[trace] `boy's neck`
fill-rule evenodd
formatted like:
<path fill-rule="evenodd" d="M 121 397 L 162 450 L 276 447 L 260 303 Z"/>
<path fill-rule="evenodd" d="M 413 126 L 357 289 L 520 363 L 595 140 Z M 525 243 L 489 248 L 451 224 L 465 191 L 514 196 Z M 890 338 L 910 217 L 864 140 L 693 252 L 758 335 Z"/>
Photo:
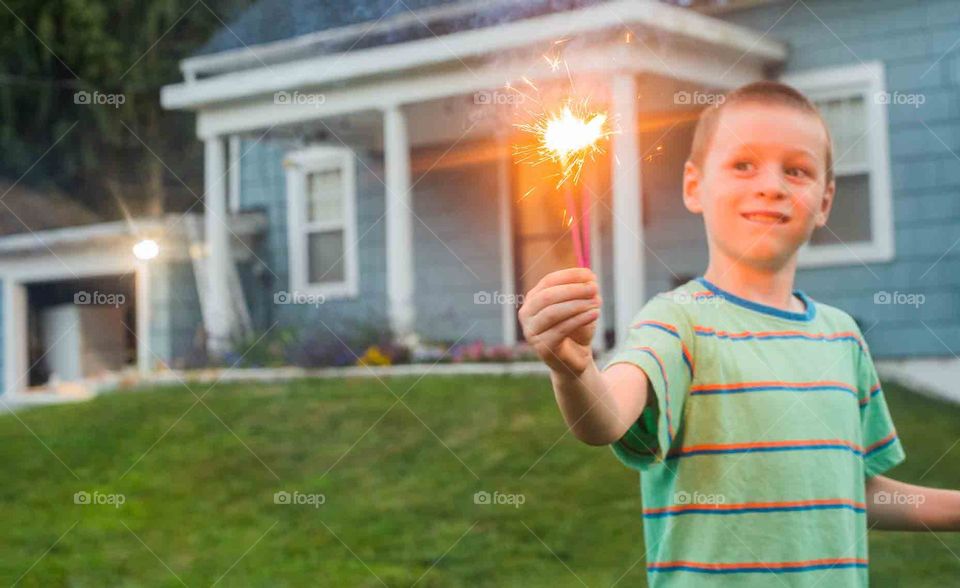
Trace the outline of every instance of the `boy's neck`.
<path fill-rule="evenodd" d="M 721 289 L 748 300 L 784 310 L 804 312 L 804 303 L 793 295 L 796 267 L 796 256 L 792 257 L 784 266 L 776 268 L 760 268 L 749 265 L 740 260 L 731 259 L 717 251 L 711 251 L 710 261 L 704 278 Z"/>

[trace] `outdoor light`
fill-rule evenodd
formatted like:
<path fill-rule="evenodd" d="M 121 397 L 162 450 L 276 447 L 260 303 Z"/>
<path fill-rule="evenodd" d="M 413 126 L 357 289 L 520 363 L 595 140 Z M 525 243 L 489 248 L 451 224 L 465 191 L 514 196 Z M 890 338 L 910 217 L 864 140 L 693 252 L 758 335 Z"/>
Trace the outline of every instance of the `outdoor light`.
<path fill-rule="evenodd" d="M 159 247 L 156 241 L 148 238 L 137 243 L 133 247 L 133 254 L 140 260 L 149 260 L 155 258 L 159 252 Z"/>

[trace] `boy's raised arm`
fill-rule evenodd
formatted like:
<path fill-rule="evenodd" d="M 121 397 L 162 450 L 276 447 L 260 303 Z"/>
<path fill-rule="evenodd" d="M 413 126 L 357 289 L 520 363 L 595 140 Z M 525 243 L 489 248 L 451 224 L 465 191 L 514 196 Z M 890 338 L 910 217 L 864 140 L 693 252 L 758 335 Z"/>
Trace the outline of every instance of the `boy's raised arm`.
<path fill-rule="evenodd" d="M 617 363 L 602 373 L 591 359 L 590 365 L 579 378 L 571 378 L 552 372 L 551 377 L 557 402 L 570 430 L 579 440 L 592 445 L 604 445 L 612 443 L 621 438 L 640 415 L 649 395 L 646 374 L 639 368 L 627 363 Z"/>
<path fill-rule="evenodd" d="M 608 444 L 620 439 L 639 416 L 648 398 L 648 380 L 640 368 L 627 364 L 616 364 L 601 374 L 593 359 L 591 346 L 601 301 L 595 275 L 588 268 L 572 268 L 550 273 L 528 292 L 519 313 L 524 334 L 539 356 L 551 369 L 551 377 L 557 402 L 568 425 L 576 437 L 586 443 L 596 445 Z"/>
<path fill-rule="evenodd" d="M 932 488 L 913 485 L 882 476 L 874 476 L 866 480 L 866 493 L 869 528 L 905 531 L 960 531 L 960 491 Z"/>

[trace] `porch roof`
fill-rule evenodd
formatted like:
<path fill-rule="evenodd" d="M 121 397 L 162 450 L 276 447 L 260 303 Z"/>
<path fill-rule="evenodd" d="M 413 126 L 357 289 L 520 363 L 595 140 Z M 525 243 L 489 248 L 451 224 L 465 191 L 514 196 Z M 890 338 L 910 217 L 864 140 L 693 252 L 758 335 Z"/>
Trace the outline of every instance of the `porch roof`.
<path fill-rule="evenodd" d="M 185 255 L 188 237 L 187 224 L 193 222 L 198 224 L 198 238 L 203 239 L 203 227 L 198 213 L 183 215 L 171 213 L 162 217 L 91 223 L 82 225 L 45 228 L 27 233 L 0 235 L 0 274 L 9 260 L 17 261 L 25 254 L 57 257 L 56 251 L 81 247 L 94 248 L 109 246 L 122 248 L 125 253 L 126 248 L 137 240 L 149 238 L 162 239 L 165 249 L 174 251 L 181 256 Z M 265 229 L 267 221 L 262 212 L 253 211 L 231 215 L 228 222 L 236 238 L 246 238 L 261 232 Z"/>
<path fill-rule="evenodd" d="M 209 55 L 271 44 L 276 48 L 295 39 L 298 45 L 317 54 L 406 42 L 428 36 L 485 27 L 545 14 L 570 10 L 607 1 L 603 0 L 535 0 L 519 3 L 514 0 L 419 0 L 334 0 L 323 4 L 301 0 L 259 0 L 226 28 L 222 28 L 192 56 Z"/>
<path fill-rule="evenodd" d="M 34 240 L 29 233 L 79 225 L 86 225 L 100 222 L 101 218 L 93 211 L 59 191 L 54 189 L 38 190 L 0 178 L 0 194 L 2 194 L 3 206 L 0 210 L 0 240 L 5 236 L 17 234 L 26 234 L 27 240 Z"/>
<path fill-rule="evenodd" d="M 755 78 L 769 67 L 781 64 L 787 56 L 787 46 L 758 32 L 689 10 L 654 1 L 610 0 L 592 6 L 513 21 L 491 27 L 434 35 L 387 46 L 375 46 L 328 55 L 304 57 L 293 48 L 258 47 L 183 61 L 185 81 L 162 88 L 161 101 L 165 108 L 202 111 L 270 97 L 276 93 L 310 89 L 335 91 L 374 81 L 381 82 L 435 72 L 467 74 L 470 83 L 446 83 L 448 89 L 427 94 L 411 91 L 411 97 L 390 93 L 396 103 L 434 98 L 498 86 L 513 78 L 501 67 L 482 77 L 477 59 L 531 48 L 565 38 L 627 30 L 652 35 L 654 44 L 666 38 L 680 46 L 688 59 L 694 46 L 700 56 L 731 55 L 723 67 L 716 63 L 703 75 L 687 60 L 683 67 L 673 68 L 654 52 L 625 51 L 616 67 L 673 74 L 703 83 L 703 76 L 728 77 L 729 86 L 743 82 L 743 75 L 720 76 L 722 70 L 750 68 Z M 315 117 L 377 107 L 338 96 L 339 102 L 330 101 L 312 110 Z M 197 80 L 199 59 L 219 59 L 219 64 L 207 63 L 214 75 Z M 236 70 L 251 59 L 257 60 L 257 67 Z M 609 53 L 599 61 L 610 67 Z M 201 119 L 200 136 L 210 135 L 203 128 Z"/>
<path fill-rule="evenodd" d="M 269 64 L 273 59 L 288 60 L 295 55 L 305 57 L 401 43 L 423 38 L 488 27 L 549 14 L 570 11 L 605 3 L 612 0 L 472 0 L 332 0 L 322 4 L 300 0 L 259 0 L 218 31 L 198 50 L 182 63 L 185 75 L 214 73 Z M 659 0 L 664 3 L 677 5 L 707 13 L 719 13 L 775 0 Z"/>

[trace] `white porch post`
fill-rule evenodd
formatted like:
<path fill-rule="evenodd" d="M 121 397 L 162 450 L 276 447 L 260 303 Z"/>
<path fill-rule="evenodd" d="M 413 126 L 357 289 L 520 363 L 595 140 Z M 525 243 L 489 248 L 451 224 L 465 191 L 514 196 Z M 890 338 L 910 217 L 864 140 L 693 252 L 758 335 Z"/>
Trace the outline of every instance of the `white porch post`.
<path fill-rule="evenodd" d="M 516 293 L 513 242 L 513 203 L 511 185 L 511 159 L 508 138 L 504 133 L 497 137 L 497 145 L 500 151 L 497 158 L 498 186 L 498 201 L 500 229 L 501 291 L 504 302 L 501 306 L 501 326 L 504 345 L 514 345 L 517 341 L 517 305 L 506 301 L 511 301 Z"/>
<path fill-rule="evenodd" d="M 612 85 L 613 116 L 619 119 L 622 133 L 613 135 L 612 141 L 613 161 L 620 165 L 612 165 L 613 233 L 613 261 L 616 343 L 619 347 L 625 342 L 631 321 L 645 301 L 642 210 L 641 203 L 641 166 L 637 125 L 637 87 L 634 75 L 628 72 L 615 74 Z"/>
<path fill-rule="evenodd" d="M 599 287 L 603 288 L 605 269 L 603 265 L 602 234 L 601 236 L 600 214 L 605 210 L 605 206 L 597 206 L 591 201 L 592 210 L 590 220 L 590 226 L 586 229 L 590 231 L 592 245 L 590 253 L 590 267 L 597 277 Z M 597 319 L 597 325 L 592 342 L 592 348 L 606 352 L 606 333 L 605 325 L 607 319 L 601 303 L 600 313 Z M 590 190 L 593 198 L 602 198 L 606 196 L 598 196 L 599 190 L 594 190 L 591 184 L 584 188 Z M 606 301 L 608 292 L 600 292 Z"/>
<path fill-rule="evenodd" d="M 137 345 L 137 364 L 139 373 L 144 377 L 150 373 L 153 360 L 151 342 L 151 330 L 150 326 L 152 305 L 150 288 L 151 274 L 149 261 L 142 261 L 137 264 L 135 273 L 136 319 Z"/>
<path fill-rule="evenodd" d="M 389 318 L 394 335 L 400 340 L 409 339 L 414 333 L 415 310 L 414 305 L 414 276 L 410 153 L 406 116 L 400 105 L 392 105 L 384 110 L 384 152 L 386 184 L 386 265 L 388 308 Z"/>
<path fill-rule="evenodd" d="M 4 366 L 3 394 L 9 395 L 18 393 L 29 385 L 27 348 L 28 344 L 27 333 L 27 296 L 26 287 L 12 278 L 8 277 L 3 280 L 3 311 L 4 321 L 3 342 L 4 350 L 3 354 Z"/>
<path fill-rule="evenodd" d="M 227 351 L 231 332 L 230 294 L 228 281 L 227 266 L 230 261 L 227 205 L 226 162 L 225 145 L 222 137 L 213 137 L 205 140 L 205 210 L 204 219 L 207 262 L 206 266 L 207 280 L 207 291 L 199 293 L 207 298 L 205 307 L 210 311 L 206 313 L 207 351 L 214 357 L 221 356 Z"/>

